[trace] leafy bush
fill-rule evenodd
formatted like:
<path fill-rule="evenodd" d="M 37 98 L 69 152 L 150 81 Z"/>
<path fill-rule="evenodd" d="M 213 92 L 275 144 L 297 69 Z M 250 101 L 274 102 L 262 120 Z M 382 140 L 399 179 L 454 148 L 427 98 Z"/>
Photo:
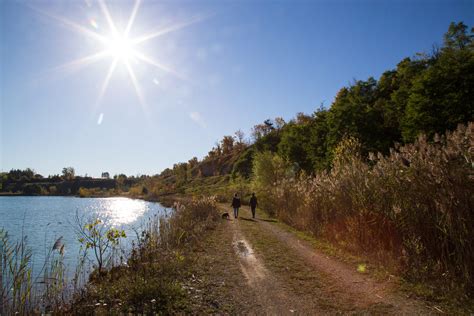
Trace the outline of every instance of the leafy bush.
<path fill-rule="evenodd" d="M 287 177 L 289 169 L 288 166 L 281 157 L 269 151 L 255 153 L 253 168 L 252 188 L 260 198 L 259 201 L 260 206 L 265 209 L 272 215 L 276 214 L 273 206 L 277 204 L 276 185 Z"/>
<path fill-rule="evenodd" d="M 97 267 L 98 274 L 100 275 L 107 264 L 109 264 L 112 257 L 113 250 L 118 246 L 121 238 L 126 238 L 125 230 L 120 230 L 109 226 L 102 220 L 98 218 L 88 220 L 87 222 L 76 213 L 76 225 L 75 229 L 78 236 L 78 240 L 81 245 L 81 248 L 84 252 L 83 256 L 86 257 L 91 252 L 93 253 Z"/>

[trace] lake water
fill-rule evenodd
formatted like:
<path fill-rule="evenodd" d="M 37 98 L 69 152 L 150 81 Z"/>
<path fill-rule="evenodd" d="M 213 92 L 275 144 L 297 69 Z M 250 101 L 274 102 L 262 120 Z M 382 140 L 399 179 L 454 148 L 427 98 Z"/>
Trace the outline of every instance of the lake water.
<path fill-rule="evenodd" d="M 13 240 L 18 240 L 22 235 L 27 237 L 28 246 L 33 250 L 34 272 L 41 270 L 47 250 L 52 248 L 53 244 L 58 238 L 62 237 L 62 241 L 65 246 L 65 261 L 68 268 L 68 274 L 73 273 L 77 263 L 80 246 L 74 229 L 76 214 L 80 217 L 89 218 L 97 217 L 105 219 L 114 227 L 124 229 L 128 236 L 122 244 L 124 248 L 130 248 L 131 241 L 137 237 L 135 231 L 140 231 L 147 219 L 157 215 L 163 215 L 169 211 L 160 204 L 127 198 L 87 198 L 65 197 L 33 197 L 22 196 L 18 197 L 0 197 L 0 227 L 7 231 Z"/>

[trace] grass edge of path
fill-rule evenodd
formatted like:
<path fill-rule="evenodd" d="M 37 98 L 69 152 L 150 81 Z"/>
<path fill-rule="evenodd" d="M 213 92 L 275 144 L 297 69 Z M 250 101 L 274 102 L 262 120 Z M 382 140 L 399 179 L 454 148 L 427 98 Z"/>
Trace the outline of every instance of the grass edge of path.
<path fill-rule="evenodd" d="M 356 255 L 329 241 L 314 236 L 310 233 L 305 231 L 299 230 L 281 221 L 275 217 L 270 216 L 267 211 L 262 210 L 257 211 L 257 218 L 267 221 L 271 225 L 275 225 L 284 231 L 289 233 L 298 239 L 306 241 L 313 247 L 328 256 L 349 265 L 354 266 L 354 271 L 365 274 L 379 281 L 389 280 L 397 286 L 396 292 L 407 297 L 415 298 L 423 301 L 432 306 L 433 312 L 441 313 L 471 315 L 474 314 L 474 299 L 459 299 L 464 293 L 440 293 L 431 285 L 421 282 L 414 282 L 406 279 L 399 275 L 382 264 L 362 255 Z M 360 265 L 364 265 L 364 269 L 359 269 Z"/>

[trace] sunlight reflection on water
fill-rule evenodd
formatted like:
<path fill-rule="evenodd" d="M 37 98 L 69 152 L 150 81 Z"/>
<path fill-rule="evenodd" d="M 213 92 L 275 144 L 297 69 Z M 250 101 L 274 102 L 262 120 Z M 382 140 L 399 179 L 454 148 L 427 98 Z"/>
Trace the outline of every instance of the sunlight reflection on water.
<path fill-rule="evenodd" d="M 68 267 L 68 273 L 74 273 L 80 251 L 80 246 L 75 229 L 76 225 L 76 214 L 86 221 L 91 221 L 98 217 L 111 226 L 125 230 L 127 237 L 121 243 L 122 248 L 129 251 L 132 241 L 136 239 L 136 232 L 141 232 L 148 220 L 154 216 L 166 214 L 167 210 L 160 204 L 120 197 L 108 198 L 85 198 L 46 196 L 32 197 L 20 196 L 18 197 L 0 197 L 0 227 L 8 231 L 13 241 L 23 236 L 27 237 L 28 245 L 32 249 L 35 267 L 35 271 L 40 271 L 46 255 L 45 249 L 49 249 L 58 238 L 62 237 L 62 241 L 65 246 L 65 262 Z"/>
<path fill-rule="evenodd" d="M 145 202 L 140 200 L 134 200 L 126 198 L 110 198 L 108 199 L 104 199 L 102 207 L 98 210 L 98 214 L 100 217 L 104 217 L 110 220 L 110 224 L 114 226 L 119 226 L 125 224 L 129 224 L 134 222 L 138 219 L 146 212 L 147 206 Z"/>

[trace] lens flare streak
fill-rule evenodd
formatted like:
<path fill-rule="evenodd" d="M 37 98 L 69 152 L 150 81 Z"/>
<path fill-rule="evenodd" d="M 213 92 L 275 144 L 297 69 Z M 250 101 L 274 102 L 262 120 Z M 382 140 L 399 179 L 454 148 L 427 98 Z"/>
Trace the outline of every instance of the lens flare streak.
<path fill-rule="evenodd" d="M 53 71 L 64 71 L 62 72 L 74 71 L 96 62 L 100 60 L 109 55 L 107 51 L 102 51 L 97 53 L 80 58 L 53 68 Z"/>
<path fill-rule="evenodd" d="M 160 63 L 141 53 L 135 51 L 133 55 L 142 61 L 158 68 L 166 72 L 171 74 L 180 79 L 185 81 L 188 80 L 185 76 L 181 74 L 169 67 Z"/>
<path fill-rule="evenodd" d="M 78 69 L 82 67 L 99 61 L 105 58 L 113 58 L 104 80 L 101 86 L 96 104 L 99 104 L 104 96 L 112 76 L 119 63 L 119 62 L 125 66 L 133 87 L 143 108 L 146 109 L 146 102 L 138 81 L 130 61 L 140 61 L 157 68 L 182 80 L 187 81 L 186 77 L 170 67 L 147 56 L 138 50 L 137 45 L 158 37 L 181 29 L 195 23 L 202 21 L 211 15 L 202 15 L 169 26 L 135 38 L 130 38 L 129 35 L 134 24 L 141 4 L 141 0 L 136 0 L 125 28 L 122 33 L 117 27 L 104 0 L 98 0 L 100 9 L 107 22 L 111 35 L 105 36 L 80 25 L 64 17 L 52 14 L 36 8 L 31 9 L 45 16 L 57 21 L 71 29 L 81 34 L 97 41 L 104 49 L 96 53 L 77 59 L 54 68 L 53 70 L 69 71 Z M 89 22 L 95 30 L 101 29 L 94 18 Z"/>
<path fill-rule="evenodd" d="M 113 73 L 118 63 L 118 59 L 116 57 L 109 68 L 108 72 L 104 81 L 101 88 L 98 99 L 97 98 L 97 103 L 100 103 L 104 95 L 109 83 Z"/>
<path fill-rule="evenodd" d="M 146 110 L 146 104 L 142 93 L 134 72 L 133 69 L 128 61 L 125 64 L 127 68 L 129 75 L 131 79 L 137 95 L 144 110 Z"/>
<path fill-rule="evenodd" d="M 212 16 L 212 14 L 208 14 L 208 15 L 197 16 L 190 19 L 188 21 L 184 21 L 156 31 L 137 38 L 137 39 L 134 40 L 134 44 L 138 44 L 149 40 L 166 34 L 172 32 L 176 31 L 191 25 L 202 21 Z"/>

